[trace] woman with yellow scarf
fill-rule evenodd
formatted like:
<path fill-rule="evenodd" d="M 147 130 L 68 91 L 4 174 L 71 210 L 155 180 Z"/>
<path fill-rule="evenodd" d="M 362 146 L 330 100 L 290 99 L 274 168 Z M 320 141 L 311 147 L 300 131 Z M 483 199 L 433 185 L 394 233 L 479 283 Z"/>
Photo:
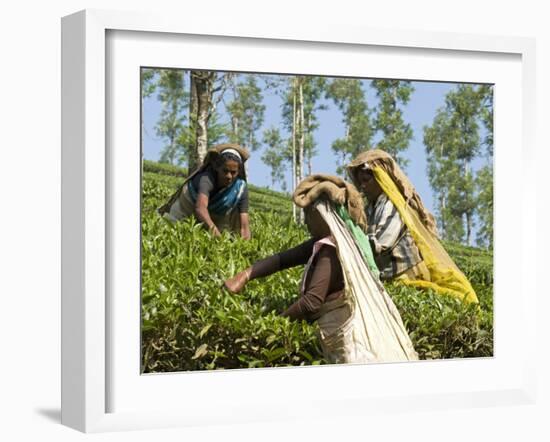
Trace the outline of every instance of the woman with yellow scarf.
<path fill-rule="evenodd" d="M 414 187 L 395 161 L 388 153 L 379 149 L 372 149 L 360 154 L 346 167 L 348 174 L 355 185 L 362 191 L 368 202 L 365 208 L 369 227 L 367 233 L 382 279 L 392 279 L 415 287 L 432 289 L 438 293 L 450 294 L 466 302 L 479 302 L 470 283 L 449 256 L 439 241 L 434 217 L 424 206 Z"/>

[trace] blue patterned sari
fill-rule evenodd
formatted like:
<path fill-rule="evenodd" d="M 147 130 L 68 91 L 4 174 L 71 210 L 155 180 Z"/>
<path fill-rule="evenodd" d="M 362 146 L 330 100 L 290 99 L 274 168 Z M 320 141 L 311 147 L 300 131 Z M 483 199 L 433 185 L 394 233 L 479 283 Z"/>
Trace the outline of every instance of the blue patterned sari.
<path fill-rule="evenodd" d="M 219 191 L 211 198 L 209 198 L 208 207 L 208 211 L 218 215 L 226 215 L 233 211 L 239 202 L 246 187 L 246 181 L 240 178 L 236 178 L 231 185 Z M 189 195 L 195 205 L 198 194 L 191 180 L 188 184 Z"/>

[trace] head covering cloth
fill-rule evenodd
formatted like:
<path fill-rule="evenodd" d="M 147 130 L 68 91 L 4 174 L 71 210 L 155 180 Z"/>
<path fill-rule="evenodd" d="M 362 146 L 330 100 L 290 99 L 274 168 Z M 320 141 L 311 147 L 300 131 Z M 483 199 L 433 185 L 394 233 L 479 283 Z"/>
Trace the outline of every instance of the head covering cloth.
<path fill-rule="evenodd" d="M 361 153 L 350 163 L 346 167 L 349 177 L 356 186 L 360 188 L 357 178 L 357 171 L 361 168 L 367 168 L 374 171 L 377 167 L 385 171 L 395 184 L 397 188 L 403 196 L 406 202 L 417 214 L 427 229 L 436 236 L 438 236 L 437 228 L 435 218 L 425 207 L 420 197 L 412 184 L 391 155 L 380 149 L 372 149 Z"/>
<path fill-rule="evenodd" d="M 354 223 L 366 230 L 367 223 L 361 195 L 354 185 L 338 177 L 325 174 L 316 174 L 307 177 L 299 183 L 293 195 L 293 200 L 296 205 L 301 208 L 305 208 L 313 204 L 322 196 L 337 205 L 344 206 L 349 214 Z"/>

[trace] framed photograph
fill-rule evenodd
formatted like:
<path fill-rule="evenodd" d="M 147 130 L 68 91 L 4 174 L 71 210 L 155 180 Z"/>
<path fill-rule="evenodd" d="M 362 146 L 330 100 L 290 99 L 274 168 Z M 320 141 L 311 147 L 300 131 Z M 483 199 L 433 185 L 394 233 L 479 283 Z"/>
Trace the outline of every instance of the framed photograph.
<path fill-rule="evenodd" d="M 534 401 L 534 282 L 526 277 L 530 253 L 528 219 L 534 216 L 534 194 L 508 178 L 531 171 L 533 162 L 534 42 L 530 39 L 332 27 L 323 31 L 313 28 L 235 26 L 197 21 L 183 25 L 168 17 L 93 10 L 76 13 L 62 20 L 62 423 L 85 432 L 243 422 L 322 416 L 330 402 L 331 415 L 364 415 L 379 409 L 394 411 L 527 403 Z M 401 326 L 407 329 L 417 357 L 407 363 L 389 359 L 366 363 L 344 363 L 327 355 L 312 317 L 296 315 L 291 308 L 307 278 L 300 267 L 286 270 L 230 293 L 228 281 L 255 261 L 296 246 L 310 237 L 299 208 L 292 209 L 292 192 L 307 175 L 322 173 L 348 180 L 345 169 L 363 150 L 375 147 L 390 152 L 435 217 L 442 244 L 477 292 L 478 308 L 463 307 L 461 301 L 428 290 L 421 298 L 386 279 L 380 289 L 395 305 Z M 239 181 L 234 177 L 222 186 L 224 167 L 207 163 L 206 150 L 219 145 L 218 158 L 229 151 L 237 171 L 242 170 L 247 197 L 233 200 L 241 220 L 238 228 L 222 228 L 212 217 L 194 213 L 168 220 L 183 192 L 205 196 L 200 179 L 185 181 L 194 169 L 208 177 L 214 192 Z M 210 90 L 206 103 L 207 124 L 203 134 L 196 90 Z"/>

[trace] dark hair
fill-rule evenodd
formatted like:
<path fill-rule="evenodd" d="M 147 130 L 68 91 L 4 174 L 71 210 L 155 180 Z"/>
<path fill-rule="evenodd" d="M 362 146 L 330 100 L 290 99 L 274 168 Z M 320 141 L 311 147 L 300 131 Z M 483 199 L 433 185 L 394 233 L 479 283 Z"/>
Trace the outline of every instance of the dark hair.
<path fill-rule="evenodd" d="M 224 152 L 219 155 L 219 157 L 218 161 L 220 165 L 226 163 L 226 162 L 231 160 L 236 162 L 240 165 L 242 164 L 242 160 L 240 156 L 238 156 L 231 152 Z"/>
<path fill-rule="evenodd" d="M 227 153 L 220 154 L 217 156 L 213 163 L 214 169 L 218 169 L 224 165 L 227 161 L 235 161 L 241 168 L 242 164 L 242 159 L 236 155 L 230 152 L 225 152 Z"/>

